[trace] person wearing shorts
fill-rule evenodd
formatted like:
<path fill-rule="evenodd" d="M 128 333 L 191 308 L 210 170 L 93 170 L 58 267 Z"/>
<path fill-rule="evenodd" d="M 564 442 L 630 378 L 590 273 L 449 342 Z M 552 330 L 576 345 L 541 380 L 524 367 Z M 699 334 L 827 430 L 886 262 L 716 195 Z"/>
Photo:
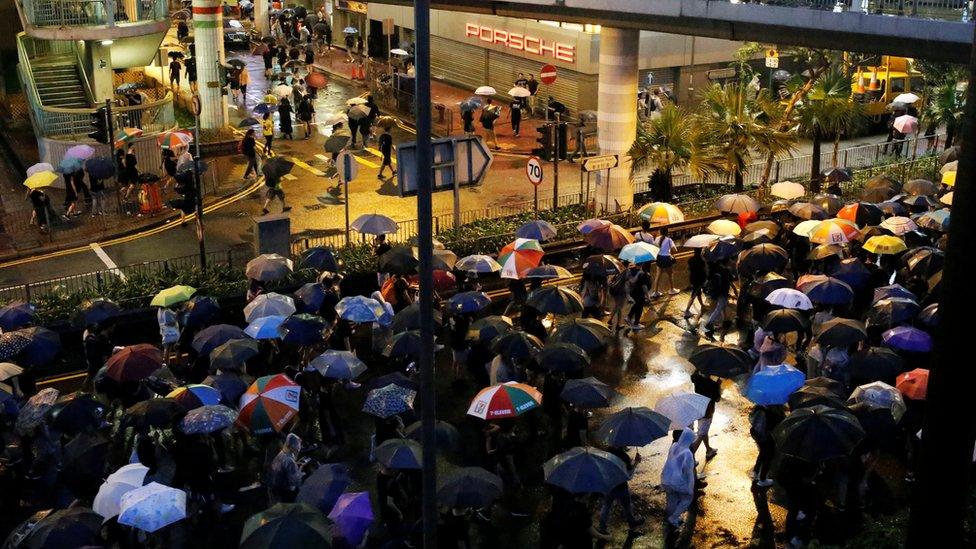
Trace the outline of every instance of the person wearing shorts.
<path fill-rule="evenodd" d="M 271 201 L 276 198 L 280 200 L 282 204 L 282 212 L 286 212 L 291 210 L 291 207 L 286 204 L 284 191 L 281 188 L 279 178 L 271 178 L 266 175 L 265 183 L 266 189 L 266 196 L 262 211 L 262 215 L 267 215 L 269 211 L 268 207 Z"/>
<path fill-rule="evenodd" d="M 690 449 L 694 455 L 699 445 L 704 444 L 706 449 L 706 460 L 710 460 L 717 454 L 717 450 L 709 444 L 709 431 L 713 418 L 717 401 L 721 400 L 721 379 L 715 379 L 711 376 L 704 375 L 696 371 L 691 376 L 691 380 L 694 386 L 694 392 L 708 398 L 709 400 L 704 416 L 697 421 L 696 438 Z"/>
<path fill-rule="evenodd" d="M 674 288 L 672 271 L 675 261 L 672 252 L 675 246 L 674 242 L 668 235 L 669 232 L 667 227 L 660 228 L 660 235 L 656 240 L 655 244 L 660 249 L 656 262 L 658 269 L 654 285 L 654 290 L 650 297 L 658 297 L 664 294 L 660 291 L 662 278 L 667 278 L 668 289 L 667 292 L 672 295 L 680 293 L 678 289 Z"/>

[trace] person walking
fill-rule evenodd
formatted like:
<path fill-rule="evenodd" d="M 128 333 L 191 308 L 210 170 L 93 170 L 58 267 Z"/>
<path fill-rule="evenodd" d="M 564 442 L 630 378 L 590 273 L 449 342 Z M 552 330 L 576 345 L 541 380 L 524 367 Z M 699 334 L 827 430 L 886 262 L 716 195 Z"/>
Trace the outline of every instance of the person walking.
<path fill-rule="evenodd" d="M 529 117 L 533 116 L 537 108 L 537 95 L 539 83 L 535 78 L 533 74 L 529 73 L 526 87 L 530 93 L 529 99 Z"/>
<path fill-rule="evenodd" d="M 353 35 L 347 33 L 344 39 L 344 41 L 346 52 L 346 63 L 353 63 L 355 60 L 353 53 L 354 53 L 355 39 Z"/>
<path fill-rule="evenodd" d="M 522 112 L 523 104 L 521 98 L 516 98 L 510 103 L 509 118 L 512 128 L 513 136 L 518 137 L 520 134 L 520 127 L 522 116 Z"/>
<path fill-rule="evenodd" d="M 174 56 L 169 64 L 169 84 L 172 89 L 178 90 L 180 85 L 182 66 L 181 62 L 176 58 Z"/>
<path fill-rule="evenodd" d="M 608 285 L 608 293 L 611 299 L 611 313 L 608 322 L 609 327 L 616 333 L 625 321 L 624 309 L 626 305 L 629 293 L 629 281 L 628 274 L 629 268 L 612 276 Z"/>
<path fill-rule="evenodd" d="M 651 280 L 648 272 L 650 263 L 639 265 L 634 263 L 627 272 L 629 279 L 628 283 L 633 304 L 628 315 L 628 326 L 634 330 L 639 330 L 645 328 L 640 322 L 643 315 L 647 294 L 650 288 Z"/>
<path fill-rule="evenodd" d="M 392 136 L 390 132 L 390 128 L 388 126 L 383 128 L 383 132 L 379 138 L 379 149 L 382 155 L 382 163 L 377 177 L 382 181 L 385 170 L 389 167 L 391 174 L 391 178 L 396 176 L 398 174 L 392 165 L 392 156 L 394 149 Z"/>
<path fill-rule="evenodd" d="M 280 451 L 274 458 L 270 466 L 268 487 L 270 502 L 290 503 L 294 502 L 302 481 L 302 472 L 297 460 L 302 448 L 302 439 L 294 433 L 289 433 Z"/>
<path fill-rule="evenodd" d="M 256 179 L 259 173 L 259 169 L 256 148 L 255 131 L 253 128 L 249 128 L 242 139 L 239 146 L 239 151 L 243 154 L 247 161 L 247 165 L 243 177 L 246 181 L 253 170 L 253 177 Z"/>
<path fill-rule="evenodd" d="M 304 126 L 305 134 L 303 139 L 310 139 L 312 131 L 312 123 L 315 117 L 315 111 L 310 96 L 306 95 L 302 97 L 302 98 L 297 111 L 298 118 Z"/>
<path fill-rule="evenodd" d="M 706 451 L 706 461 L 714 458 L 718 451 L 709 444 L 709 431 L 714 415 L 716 404 L 721 398 L 721 380 L 700 373 L 696 371 L 690 376 L 694 387 L 694 392 L 708 398 L 709 402 L 706 408 L 705 415 L 697 421 L 696 438 L 690 449 L 694 455 L 700 445 L 704 444 Z"/>
<path fill-rule="evenodd" d="M 704 311 L 705 307 L 703 299 L 703 288 L 707 279 L 707 265 L 703 257 L 701 248 L 695 248 L 693 255 L 689 260 L 688 266 L 689 270 L 690 296 L 683 315 L 688 322 L 689 328 L 693 328 L 689 320 L 692 318 L 691 307 L 697 299 L 700 314 Z"/>
<path fill-rule="evenodd" d="M 499 115 L 497 107 L 493 105 L 491 98 L 487 98 L 480 117 L 480 121 L 485 132 L 485 141 L 495 150 L 499 150 L 494 128 L 495 121 Z"/>
<path fill-rule="evenodd" d="M 177 360 L 180 354 L 176 350 L 176 346 L 180 338 L 181 333 L 177 313 L 172 309 L 168 307 L 159 307 L 157 311 L 157 320 L 161 338 L 163 362 L 167 365 L 173 365 Z"/>
<path fill-rule="evenodd" d="M 351 107 L 346 111 L 347 116 L 349 129 L 351 134 L 351 137 L 348 146 L 350 148 L 356 148 L 356 144 L 357 136 L 359 133 L 359 128 L 361 123 L 361 119 L 355 119 L 349 116 L 350 111 L 355 107 Z"/>
<path fill-rule="evenodd" d="M 279 119 L 279 129 L 283 139 L 293 140 L 292 109 L 291 103 L 286 96 L 280 102 L 278 111 Z"/>
<path fill-rule="evenodd" d="M 271 201 L 276 198 L 280 200 L 282 205 L 282 212 L 287 212 L 291 210 L 291 207 L 286 204 L 285 194 L 281 187 L 281 183 L 280 178 L 266 176 L 265 180 L 266 192 L 266 197 L 262 207 L 262 214 L 266 216 L 269 212 L 269 206 Z"/>
<path fill-rule="evenodd" d="M 37 225 L 39 229 L 43 232 L 47 231 L 48 227 L 48 211 L 50 208 L 50 197 L 40 189 L 30 189 L 27 194 L 27 198 L 30 202 L 33 210 L 30 223 Z"/>
<path fill-rule="evenodd" d="M 238 78 L 238 91 L 239 91 L 242 104 L 246 107 L 247 105 L 247 88 L 250 82 L 250 77 L 249 72 L 246 67 L 239 71 Z"/>
<path fill-rule="evenodd" d="M 191 90 L 194 94 L 198 92 L 198 83 L 196 61 L 195 56 L 184 60 L 186 74 Z"/>
<path fill-rule="evenodd" d="M 656 261 L 658 269 L 654 283 L 654 291 L 651 295 L 652 298 L 663 295 L 661 291 L 661 283 L 663 278 L 667 279 L 668 288 L 667 292 L 672 295 L 680 293 L 678 289 L 674 288 L 672 271 L 675 261 L 672 252 L 675 246 L 674 242 L 669 235 L 669 231 L 667 227 L 660 228 L 660 235 L 655 240 L 655 245 L 659 248 L 659 252 Z"/>
<path fill-rule="evenodd" d="M 80 169 L 73 174 L 72 175 L 72 182 L 76 192 L 84 196 L 84 203 L 90 212 L 92 208 L 92 196 L 88 187 L 85 182 L 85 170 Z"/>
<path fill-rule="evenodd" d="M 677 439 L 670 448 L 661 475 L 661 485 L 665 492 L 666 498 L 665 518 L 666 526 L 673 530 L 680 529 L 683 520 L 682 516 L 689 508 L 693 500 L 695 490 L 696 474 L 695 459 L 690 449 L 695 439 L 695 434 L 690 428 L 675 432 Z"/>
<path fill-rule="evenodd" d="M 750 427 L 750 434 L 757 446 L 758 452 L 752 475 L 753 481 L 756 486 L 764 488 L 772 485 L 773 481 L 768 477 L 775 455 L 775 441 L 772 434 L 777 425 L 785 418 L 785 412 L 782 406 L 757 406 L 749 413 Z"/>
<path fill-rule="evenodd" d="M 714 334 L 716 322 L 723 322 L 725 310 L 728 305 L 730 297 L 730 291 L 734 296 L 736 292 L 733 282 L 733 276 L 725 261 L 712 263 L 705 287 L 705 291 L 713 303 L 713 308 L 705 322 L 705 338 L 714 341 Z"/>
<path fill-rule="evenodd" d="M 65 173 L 62 177 L 64 182 L 65 190 L 65 195 L 63 203 L 64 212 L 61 217 L 66 221 L 70 221 L 71 217 L 80 214 L 77 207 L 78 195 L 75 189 L 72 174 Z"/>
<path fill-rule="evenodd" d="M 91 210 L 91 215 L 106 215 L 105 206 L 105 186 L 104 181 L 94 178 L 89 174 L 90 187 L 93 200 Z"/>
<path fill-rule="evenodd" d="M 273 73 L 273 64 L 276 53 L 276 47 L 272 45 L 265 48 L 262 54 L 263 63 L 265 71 L 265 77 L 270 78 Z"/>
<path fill-rule="evenodd" d="M 470 137 L 475 134 L 474 117 L 474 111 L 469 109 L 461 110 L 461 117 L 463 126 L 463 130 L 466 136 Z"/>
<path fill-rule="evenodd" d="M 581 282 L 580 292 L 583 304 L 582 318 L 589 318 L 602 319 L 604 313 L 604 309 L 607 293 L 605 276 L 601 279 L 584 273 Z"/>
<path fill-rule="evenodd" d="M 164 192 L 168 190 L 169 184 L 175 180 L 177 165 L 176 155 L 170 148 L 161 149 L 161 156 L 160 167 L 165 175 L 161 186 Z"/>
<path fill-rule="evenodd" d="M 643 524 L 645 520 L 642 516 L 634 513 L 632 499 L 628 481 L 624 481 L 613 488 L 604 496 L 596 535 L 601 538 L 606 540 L 610 539 L 608 525 L 614 503 L 619 502 L 631 533 L 636 532 L 639 526 Z M 641 457 L 638 453 L 635 458 L 631 459 L 625 448 L 609 447 L 607 451 L 621 460 L 625 465 L 629 478 L 632 478 L 637 466 L 641 461 Z"/>
<path fill-rule="evenodd" d="M 263 136 L 265 140 L 265 154 L 270 154 L 272 151 L 272 147 L 274 135 L 274 122 L 271 116 L 271 113 L 264 113 L 262 121 Z"/>

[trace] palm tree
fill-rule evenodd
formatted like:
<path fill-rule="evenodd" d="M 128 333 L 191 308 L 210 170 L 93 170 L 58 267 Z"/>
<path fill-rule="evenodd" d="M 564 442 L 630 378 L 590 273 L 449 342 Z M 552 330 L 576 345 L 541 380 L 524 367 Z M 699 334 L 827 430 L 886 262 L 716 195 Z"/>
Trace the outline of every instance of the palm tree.
<path fill-rule="evenodd" d="M 693 115 L 669 103 L 660 112 L 660 116 L 653 117 L 649 122 L 638 126 L 637 136 L 628 153 L 632 160 L 631 169 L 632 175 L 650 168 L 654 170 L 650 178 L 652 195 L 655 200 L 670 201 L 672 197 L 672 176 L 675 171 L 684 171 L 690 173 L 697 178 L 704 178 L 709 173 L 720 169 L 715 157 L 706 146 L 705 141 Z"/>
<path fill-rule="evenodd" d="M 965 101 L 965 94 L 958 89 L 956 79 L 946 79 L 935 86 L 924 109 L 923 116 L 927 124 L 936 128 L 941 125 L 946 125 L 946 149 L 952 145 L 956 131 L 962 118 Z"/>
<path fill-rule="evenodd" d="M 737 192 L 743 190 L 743 175 L 755 156 L 775 155 L 793 150 L 796 137 L 789 132 L 781 131 L 775 125 L 778 104 L 765 89 L 758 92 L 754 98 L 749 98 L 747 85 L 739 83 L 722 85 L 715 84 L 706 90 L 702 98 L 697 119 L 703 135 L 707 136 L 711 146 L 717 155 L 721 171 L 732 177 Z"/>
<path fill-rule="evenodd" d="M 837 167 L 840 136 L 849 132 L 859 123 L 862 113 L 861 105 L 851 99 L 850 79 L 837 69 L 823 74 L 815 83 L 806 100 L 797 109 L 797 121 L 801 131 L 810 135 L 812 140 L 811 185 L 815 192 L 820 190 L 821 147 L 825 137 L 832 136 L 834 144 L 832 160 L 832 167 Z"/>

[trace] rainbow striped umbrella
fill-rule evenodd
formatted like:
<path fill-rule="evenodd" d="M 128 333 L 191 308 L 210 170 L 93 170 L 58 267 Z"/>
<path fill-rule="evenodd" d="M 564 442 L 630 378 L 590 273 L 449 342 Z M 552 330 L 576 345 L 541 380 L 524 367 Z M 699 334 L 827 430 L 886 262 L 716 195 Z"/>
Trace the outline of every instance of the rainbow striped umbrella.
<path fill-rule="evenodd" d="M 193 384 L 185 386 L 176 388 L 167 395 L 166 398 L 171 398 L 177 401 L 187 411 L 204 406 L 220 404 L 221 396 L 219 391 L 210 386 L 198 384 Z"/>
<path fill-rule="evenodd" d="M 247 428 L 254 434 L 264 434 L 281 431 L 297 416 L 299 407 L 300 387 L 286 375 L 281 374 L 266 376 L 257 379 L 241 397 L 237 423 L 241 426 Z"/>
<path fill-rule="evenodd" d="M 518 416 L 525 412 L 540 406 L 542 401 L 542 394 L 532 386 L 516 382 L 507 382 L 482 389 L 475 397 L 470 404 L 467 414 L 486 420 L 500 419 Z"/>
<path fill-rule="evenodd" d="M 860 237 L 860 232 L 856 224 L 849 220 L 837 218 L 833 218 L 821 222 L 815 226 L 810 230 L 809 237 L 811 242 L 819 244 L 840 244 L 847 243 Z"/>
<path fill-rule="evenodd" d="M 115 135 L 115 146 L 120 147 L 132 140 L 142 136 L 143 134 L 143 130 L 138 128 L 125 127 L 117 131 Z"/>
<path fill-rule="evenodd" d="M 501 277 L 515 279 L 519 278 L 519 273 L 529 268 L 538 266 L 545 252 L 537 240 L 521 238 L 517 239 L 504 247 L 499 251 L 498 262 L 502 266 Z"/>
<path fill-rule="evenodd" d="M 164 132 L 158 136 L 157 141 L 160 147 L 164 149 L 175 149 L 183 147 L 193 141 L 193 136 L 187 132 L 180 131 Z"/>
<path fill-rule="evenodd" d="M 662 202 L 655 202 L 646 205 L 640 208 L 637 213 L 643 219 L 648 221 L 653 224 L 669 224 L 684 221 L 685 217 L 679 208 L 671 204 Z"/>

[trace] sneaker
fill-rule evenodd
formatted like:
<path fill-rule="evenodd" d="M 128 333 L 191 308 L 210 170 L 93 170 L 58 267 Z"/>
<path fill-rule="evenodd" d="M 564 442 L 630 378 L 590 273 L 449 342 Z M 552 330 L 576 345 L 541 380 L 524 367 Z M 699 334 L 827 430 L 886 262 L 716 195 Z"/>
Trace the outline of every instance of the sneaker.
<path fill-rule="evenodd" d="M 653 298 L 657 298 L 662 296 L 662 293 L 657 291 L 650 293 L 650 296 L 653 300 Z"/>
<path fill-rule="evenodd" d="M 676 295 L 680 294 L 681 291 L 680 290 L 676 288 L 672 288 L 669 293 L 672 295 Z"/>
<path fill-rule="evenodd" d="M 756 485 L 760 487 L 769 487 L 773 485 L 774 481 L 770 479 L 763 479 L 755 482 Z"/>
<path fill-rule="evenodd" d="M 631 325 L 631 328 L 635 330 L 640 330 L 645 328 L 646 327 L 642 324 L 638 323 L 638 324 Z"/>
<path fill-rule="evenodd" d="M 717 455 L 718 451 L 718 450 L 713 448 L 707 450 L 705 455 L 706 457 L 706 461 L 710 461 L 712 459 Z"/>

